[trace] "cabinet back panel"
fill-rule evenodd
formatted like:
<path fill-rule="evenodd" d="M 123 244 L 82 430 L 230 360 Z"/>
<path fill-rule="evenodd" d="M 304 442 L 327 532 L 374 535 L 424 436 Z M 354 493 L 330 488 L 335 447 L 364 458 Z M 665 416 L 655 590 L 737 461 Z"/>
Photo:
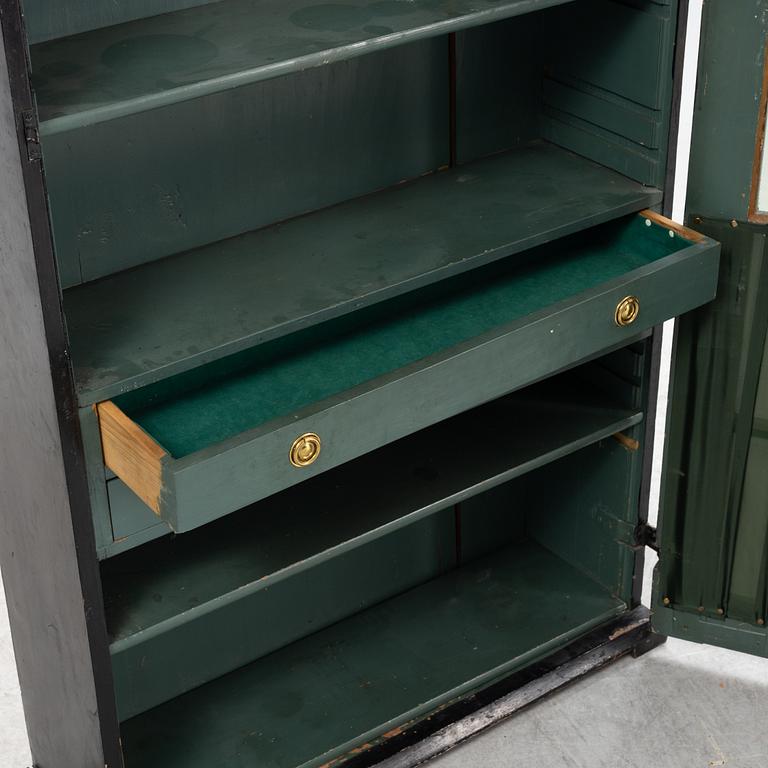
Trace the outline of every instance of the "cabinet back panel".
<path fill-rule="evenodd" d="M 460 164 L 494 153 L 521 146 L 540 136 L 541 82 L 543 61 L 542 22 L 547 13 L 542 12 L 467 30 L 456 35 L 456 157 Z"/>
<path fill-rule="evenodd" d="M 217 0 L 65 0 L 24 0 L 23 4 L 29 40 L 32 44 L 47 40 L 76 34 L 94 29 L 210 3 Z"/>
<path fill-rule="evenodd" d="M 496 551 L 514 542 L 523 541 L 526 537 L 526 522 L 527 506 L 517 489 L 519 480 L 515 479 L 484 493 L 472 497 L 456 505 L 457 527 L 459 534 L 457 545 L 461 563 L 467 563 Z"/>
<path fill-rule="evenodd" d="M 44 148 L 56 246 L 63 285 L 68 287 L 399 183 L 432 171 L 449 162 L 448 51 L 446 38 L 438 38 L 273 80 L 74 131 L 46 136 Z"/>
<path fill-rule="evenodd" d="M 456 122 L 458 163 L 514 147 L 534 137 L 542 137 L 645 184 L 659 186 L 663 185 L 671 91 L 674 42 L 673 7 L 648 0 L 638 0 L 632 4 L 606 0 L 588 0 L 468 30 L 457 35 L 457 77 Z"/>

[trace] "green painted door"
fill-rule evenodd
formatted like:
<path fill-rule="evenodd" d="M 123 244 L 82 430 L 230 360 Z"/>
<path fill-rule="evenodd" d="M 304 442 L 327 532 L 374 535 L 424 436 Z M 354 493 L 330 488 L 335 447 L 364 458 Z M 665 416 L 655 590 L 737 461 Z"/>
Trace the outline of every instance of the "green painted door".
<path fill-rule="evenodd" d="M 718 296 L 714 302 L 680 319 L 677 324 L 659 522 L 660 559 L 654 579 L 654 627 L 662 633 L 768 657 L 768 354 L 768 174 L 763 158 L 768 72 L 764 67 L 768 29 L 768 0 L 737 9 L 731 4 L 705 3 L 688 194 L 688 224 L 722 243 Z"/>

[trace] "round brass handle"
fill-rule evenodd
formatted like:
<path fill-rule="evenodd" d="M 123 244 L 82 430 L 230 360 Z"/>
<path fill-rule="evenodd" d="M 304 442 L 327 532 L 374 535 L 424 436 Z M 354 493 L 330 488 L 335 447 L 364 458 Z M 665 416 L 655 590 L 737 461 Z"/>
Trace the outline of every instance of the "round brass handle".
<path fill-rule="evenodd" d="M 315 462 L 320 455 L 321 447 L 321 439 L 316 433 L 305 433 L 296 439 L 293 444 L 290 451 L 290 460 L 292 465 L 299 468 L 308 466 Z"/>
<path fill-rule="evenodd" d="M 627 326 L 633 323 L 638 316 L 640 307 L 639 300 L 634 296 L 627 296 L 618 303 L 615 313 L 615 323 L 619 326 Z"/>

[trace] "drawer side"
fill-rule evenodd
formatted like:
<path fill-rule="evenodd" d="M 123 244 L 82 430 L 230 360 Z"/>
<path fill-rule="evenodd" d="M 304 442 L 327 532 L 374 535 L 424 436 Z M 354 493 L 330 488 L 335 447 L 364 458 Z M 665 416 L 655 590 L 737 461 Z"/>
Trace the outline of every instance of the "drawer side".
<path fill-rule="evenodd" d="M 111 400 L 96 406 L 102 439 L 105 465 L 111 470 L 159 516 L 162 484 L 162 467 L 168 456 L 167 452 L 151 438 L 117 406 Z"/>

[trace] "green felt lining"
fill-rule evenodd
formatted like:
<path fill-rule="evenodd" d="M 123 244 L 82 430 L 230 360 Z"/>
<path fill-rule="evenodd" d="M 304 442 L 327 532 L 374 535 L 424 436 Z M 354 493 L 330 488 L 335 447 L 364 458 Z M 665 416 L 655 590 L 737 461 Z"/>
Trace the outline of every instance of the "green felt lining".
<path fill-rule="evenodd" d="M 671 254 L 689 245 L 683 238 L 673 237 L 662 226 L 646 226 L 646 218 L 635 216 L 531 250 L 523 264 L 517 256 L 338 320 L 323 324 L 116 399 L 118 406 L 177 459 L 185 456 L 439 352 L 542 309 Z"/>

